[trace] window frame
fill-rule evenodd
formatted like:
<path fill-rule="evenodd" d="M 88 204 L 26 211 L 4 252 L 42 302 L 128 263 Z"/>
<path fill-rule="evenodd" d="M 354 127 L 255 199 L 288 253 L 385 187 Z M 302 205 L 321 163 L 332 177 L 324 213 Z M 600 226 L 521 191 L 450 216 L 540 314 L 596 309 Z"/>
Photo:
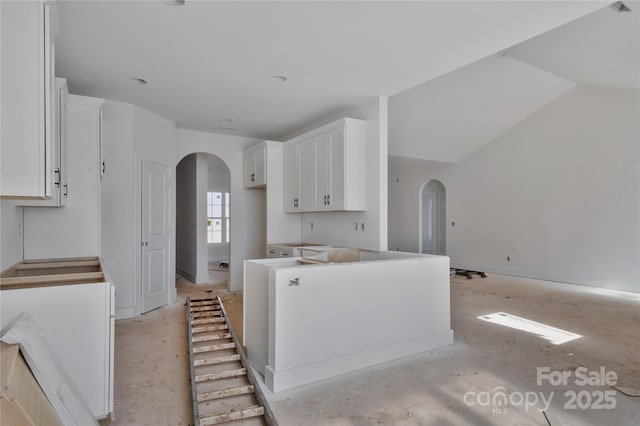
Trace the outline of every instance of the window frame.
<path fill-rule="evenodd" d="M 207 210 L 207 244 L 210 246 L 215 246 L 228 245 L 230 242 L 230 231 L 226 228 L 230 228 L 230 203 L 228 204 L 229 208 L 226 208 L 228 201 L 230 198 L 230 191 L 227 189 L 220 189 L 216 188 L 207 190 L 207 204 L 206 202 Z M 218 217 L 208 215 L 209 211 L 209 193 L 221 193 L 222 200 L 221 201 L 221 211 L 222 215 Z M 221 220 L 221 242 L 209 242 L 209 220 Z M 227 222 L 229 222 L 229 226 L 227 226 Z M 228 234 L 229 238 L 226 238 Z"/>

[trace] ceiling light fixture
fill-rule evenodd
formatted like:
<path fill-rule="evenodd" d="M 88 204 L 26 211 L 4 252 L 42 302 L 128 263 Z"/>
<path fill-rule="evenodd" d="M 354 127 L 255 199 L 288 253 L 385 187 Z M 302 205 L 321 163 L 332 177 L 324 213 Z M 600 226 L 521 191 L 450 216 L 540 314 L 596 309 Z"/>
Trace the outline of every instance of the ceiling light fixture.
<path fill-rule="evenodd" d="M 627 6 L 621 1 L 618 1 L 614 3 L 609 6 L 615 10 L 615 11 L 620 13 L 627 12 L 631 12 L 631 9 Z"/>
<path fill-rule="evenodd" d="M 139 78 L 132 78 L 131 80 L 137 85 L 147 85 L 148 83 L 145 79 Z"/>
<path fill-rule="evenodd" d="M 276 75 L 272 77 L 281 82 L 286 82 L 288 79 L 289 78 L 283 75 Z"/>
<path fill-rule="evenodd" d="M 185 4 L 185 0 L 162 0 L 165 4 L 173 6 L 182 6 Z"/>

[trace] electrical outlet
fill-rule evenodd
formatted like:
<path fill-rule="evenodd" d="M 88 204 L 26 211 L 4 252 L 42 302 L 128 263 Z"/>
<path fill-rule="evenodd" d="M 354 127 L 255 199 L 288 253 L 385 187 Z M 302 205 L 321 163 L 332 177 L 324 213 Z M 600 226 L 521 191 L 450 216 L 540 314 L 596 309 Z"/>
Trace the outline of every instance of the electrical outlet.
<path fill-rule="evenodd" d="M 364 231 L 365 229 L 365 223 L 361 223 L 361 231 Z"/>
<path fill-rule="evenodd" d="M 454 227 L 455 227 L 455 222 L 451 222 L 451 226 Z"/>
<path fill-rule="evenodd" d="M 356 221 L 355 226 L 355 231 L 358 231 L 358 224 Z"/>
<path fill-rule="evenodd" d="M 510 256 L 507 256 L 507 261 L 510 261 Z"/>

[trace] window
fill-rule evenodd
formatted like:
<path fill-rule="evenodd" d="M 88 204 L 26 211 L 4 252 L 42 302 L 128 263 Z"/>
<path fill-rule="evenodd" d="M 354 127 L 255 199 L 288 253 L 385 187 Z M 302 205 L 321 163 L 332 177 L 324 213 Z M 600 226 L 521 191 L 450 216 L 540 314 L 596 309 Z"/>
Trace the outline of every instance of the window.
<path fill-rule="evenodd" d="M 208 222 L 207 231 L 207 242 L 210 244 L 228 243 L 230 235 L 230 206 L 229 202 L 230 198 L 228 192 L 207 192 L 207 218 Z"/>

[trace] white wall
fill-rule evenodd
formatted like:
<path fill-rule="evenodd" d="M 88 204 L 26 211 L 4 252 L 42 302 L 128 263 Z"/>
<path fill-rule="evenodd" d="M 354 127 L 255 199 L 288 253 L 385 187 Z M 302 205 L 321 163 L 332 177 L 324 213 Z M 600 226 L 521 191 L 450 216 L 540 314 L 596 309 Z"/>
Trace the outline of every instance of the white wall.
<path fill-rule="evenodd" d="M 208 165 L 207 154 L 198 153 L 196 156 L 196 178 L 195 182 L 196 186 L 195 191 L 195 227 L 197 248 L 196 253 L 196 271 L 195 284 L 209 284 L 208 263 L 207 223 L 207 200 L 208 178 Z"/>
<path fill-rule="evenodd" d="M 12 200 L 0 200 L 0 272 L 23 260 L 23 207 L 15 207 L 16 202 Z"/>
<path fill-rule="evenodd" d="M 195 210 L 196 188 L 196 155 L 194 154 L 186 157 L 179 162 L 176 168 L 176 265 L 178 274 L 195 283 L 195 277 L 197 274 L 197 269 L 196 265 L 197 259 L 197 249 L 196 226 L 195 222 L 196 214 Z"/>
<path fill-rule="evenodd" d="M 264 233 L 263 227 L 265 209 L 264 196 L 264 191 L 246 190 L 243 186 L 243 162 L 242 149 L 259 141 L 254 139 L 182 129 L 177 129 L 177 154 L 174 160 L 175 164 L 188 154 L 197 152 L 208 153 L 218 156 L 228 167 L 230 171 L 231 221 L 230 267 L 229 290 L 241 290 L 243 285 L 243 260 L 248 259 L 263 258 L 265 249 L 261 240 Z"/>
<path fill-rule="evenodd" d="M 388 163 L 387 142 L 387 97 L 378 97 L 373 101 L 354 109 L 345 112 L 339 117 L 334 117 L 316 125 L 312 128 L 331 122 L 338 118 L 346 117 L 365 120 L 368 122 L 367 131 L 367 172 L 367 210 L 363 212 L 336 212 L 306 213 L 302 214 L 302 240 L 306 242 L 327 244 L 335 246 L 354 247 L 381 250 L 387 250 L 387 167 Z M 355 230 L 355 222 L 365 223 L 365 231 Z M 313 221 L 313 230 L 310 228 Z"/>
<path fill-rule="evenodd" d="M 177 293 L 175 286 L 175 178 L 176 133 L 175 123 L 160 116 L 138 107 L 134 105 L 134 135 L 133 139 L 136 164 L 135 174 L 136 180 L 134 189 L 136 202 L 134 212 L 136 218 L 141 218 L 141 165 L 143 160 L 151 161 L 168 166 L 170 173 L 169 203 L 170 209 L 169 215 L 170 239 L 168 272 L 170 287 L 170 301 L 175 301 Z M 140 247 L 141 237 L 141 221 L 137 219 L 135 233 L 137 246 Z M 138 248 L 136 266 L 141 267 L 141 252 Z M 139 285 L 136 291 L 140 296 L 141 290 Z M 140 277 L 140 270 L 136 270 L 136 274 Z"/>
<path fill-rule="evenodd" d="M 106 100 L 103 106 L 102 132 L 103 136 L 103 157 L 106 167 L 101 183 L 101 254 L 105 268 L 108 272 L 116 288 L 116 314 L 118 318 L 134 316 L 137 299 L 137 285 L 139 278 L 136 274 L 135 261 L 139 247 L 136 243 L 134 206 L 136 202 L 134 186 L 136 165 L 133 150 L 134 105 Z"/>
<path fill-rule="evenodd" d="M 171 209 L 170 216 L 175 218 L 175 126 L 173 122 L 133 105 L 107 100 L 103 106 L 103 154 L 106 164 L 106 171 L 101 184 L 101 256 L 116 288 L 116 318 L 130 317 L 140 313 L 141 291 L 140 281 L 141 207 L 141 169 L 142 159 L 168 165 L 171 173 L 170 203 Z M 175 223 L 171 219 L 171 242 L 168 271 L 171 289 L 168 302 L 176 298 L 175 281 Z"/>
<path fill-rule="evenodd" d="M 100 125 L 99 119 L 101 99 L 73 95 L 69 95 L 66 107 L 66 177 L 68 184 L 68 195 L 63 208 L 24 207 L 24 258 L 29 259 L 38 259 L 98 256 L 100 252 L 100 161 L 99 151 L 100 139 L 99 133 Z"/>
<path fill-rule="evenodd" d="M 447 197 L 447 252 L 454 266 L 499 273 L 631 291 L 640 291 L 640 247 L 639 98 L 638 91 L 578 86 L 456 165 L 391 157 L 389 163 L 389 240 L 391 249 L 418 251 L 418 202 L 421 186 L 432 179 L 438 179 L 445 185 Z"/>

